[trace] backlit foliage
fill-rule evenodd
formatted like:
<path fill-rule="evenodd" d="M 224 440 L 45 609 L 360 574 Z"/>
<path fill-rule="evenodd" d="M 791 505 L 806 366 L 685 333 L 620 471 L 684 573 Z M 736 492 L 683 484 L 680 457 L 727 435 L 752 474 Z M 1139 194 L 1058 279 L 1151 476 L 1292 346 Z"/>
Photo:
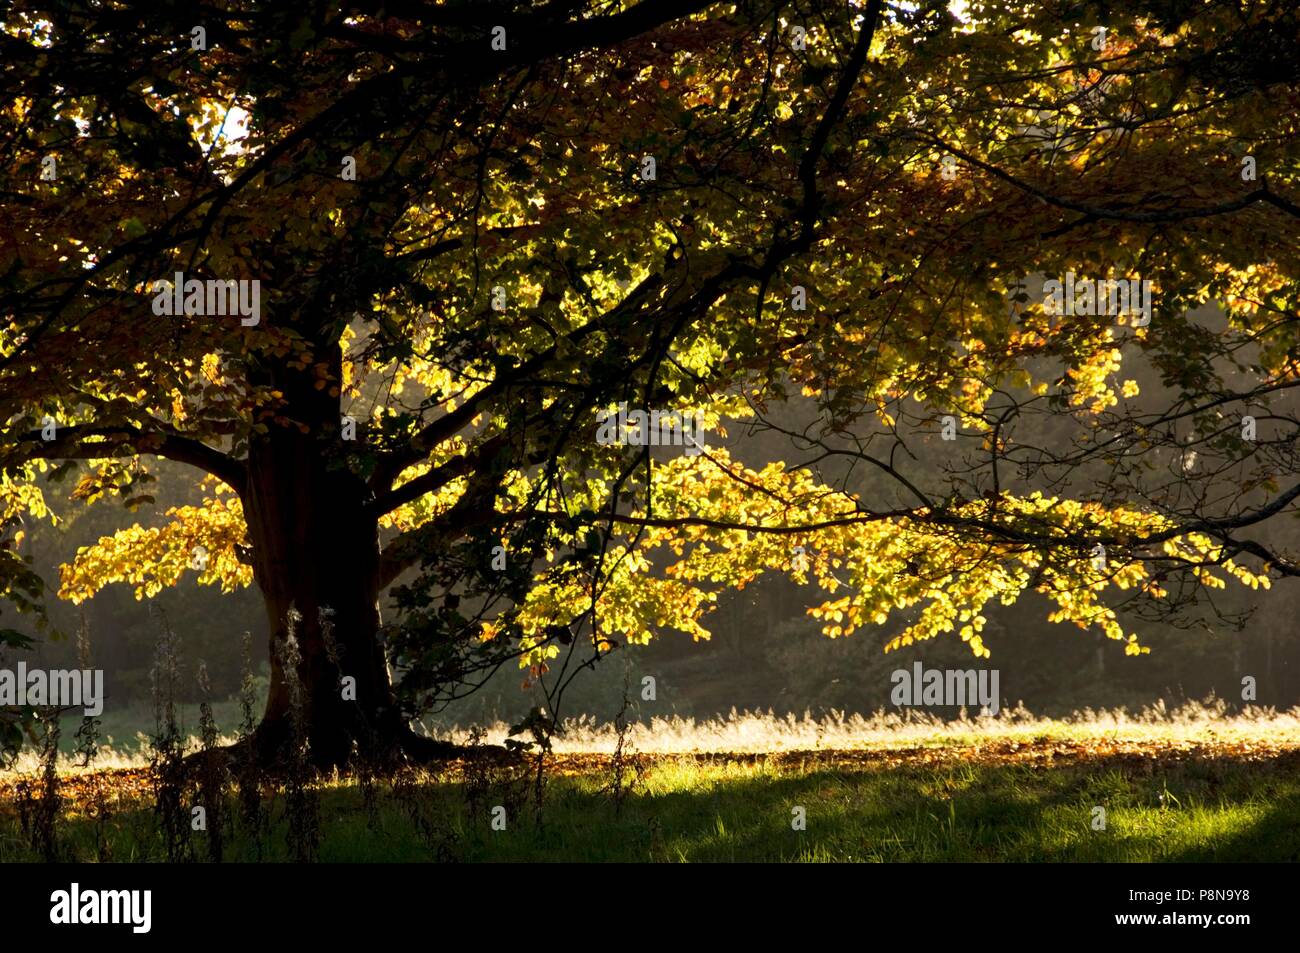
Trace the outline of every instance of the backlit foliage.
<path fill-rule="evenodd" d="M 1224 5 L 965 4 L 959 18 L 945 4 L 711 4 L 661 18 L 621 1 L 557 25 L 525 3 L 512 13 L 509 52 L 494 61 L 474 5 L 437 5 L 411 19 L 354 13 L 323 26 L 288 12 L 232 13 L 205 53 L 190 51 L 185 33 L 115 27 L 103 56 L 76 39 L 107 32 L 111 22 L 19 3 L 5 18 L 6 74 L 16 93 L 3 107 L 5 209 L 0 220 L 0 394 L 4 518 L 46 516 L 38 478 L 55 458 L 85 462 L 76 496 L 149 506 L 147 458 L 168 455 L 213 473 L 203 506 L 181 506 L 82 550 L 63 571 L 61 595 L 78 601 L 117 581 L 146 598 L 181 579 L 196 545 L 212 554 L 198 581 L 229 589 L 254 582 L 246 481 L 301 435 L 327 474 L 346 471 L 361 489 L 338 504 L 365 511 L 385 543 L 381 583 L 403 579 L 400 654 L 416 670 L 419 644 L 513 654 L 537 676 L 580 635 L 595 654 L 669 630 L 704 639 L 718 592 L 781 573 L 809 586 L 810 611 L 831 638 L 893 624 L 886 650 L 952 632 L 983 657 L 985 610 L 1037 591 L 1054 603 L 1049 620 L 1098 629 L 1137 655 L 1141 635 L 1122 624 L 1113 599 L 1166 600 L 1170 573 L 1212 589 L 1231 577 L 1253 589 L 1296 567 L 1248 529 L 1289 509 L 1294 419 L 1282 408 L 1255 446 L 1232 436 L 1241 412 L 1282 404 L 1297 380 L 1296 72 L 1294 13 Z M 264 282 L 264 321 L 152 316 L 149 282 L 179 269 Z M 618 403 L 704 413 L 711 433 L 703 456 L 675 456 L 595 443 L 596 413 Z M 1047 313 L 1038 292 L 1043 277 L 1067 273 L 1151 281 L 1153 320 Z M 791 437 L 787 462 L 748 468 L 726 432 L 773 425 L 786 398 L 815 421 Z M 428 682 L 465 675 L 467 663 L 440 657 Z M 515 560 L 499 582 L 487 566 L 492 544 Z M 1093 50 L 1090 29 L 1107 10 L 1108 46 Z M 57 155 L 59 179 L 41 181 L 40 161 Z M 935 437 L 945 416 L 961 430 L 951 444 Z M 339 439 L 343 415 L 356 419 L 358 440 Z M 1268 175 L 1243 181 L 1245 154 Z M 38 438 L 46 414 L 66 436 Z M 343 155 L 356 160 L 355 182 L 338 174 Z M 807 27 L 807 50 L 791 45 L 795 23 Z"/>

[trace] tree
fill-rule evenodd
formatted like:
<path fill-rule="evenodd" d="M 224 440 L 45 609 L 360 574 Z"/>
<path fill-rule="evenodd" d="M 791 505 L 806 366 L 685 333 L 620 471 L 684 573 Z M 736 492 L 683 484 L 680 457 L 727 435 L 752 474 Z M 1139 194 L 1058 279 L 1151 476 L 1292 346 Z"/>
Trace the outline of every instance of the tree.
<path fill-rule="evenodd" d="M 1053 619 L 1099 629 L 1141 652 L 1115 601 L 1167 612 L 1233 577 L 1255 587 L 1300 569 L 1257 528 L 1294 509 L 1296 417 L 1283 407 L 1296 381 L 1295 105 L 1299 47 L 1294 12 L 1271 6 L 1044 3 L 1025 11 L 977 2 L 955 15 L 946 3 L 480 2 L 272 7 L 235 1 L 166 12 L 130 6 L 14 4 L 0 33 L 4 67 L 0 368 L 6 591 L 39 612 L 39 590 L 20 559 L 22 520 L 44 512 L 43 484 L 81 467 L 74 495 L 147 507 L 151 456 L 192 464 L 211 489 L 205 506 L 174 509 L 164 527 L 130 527 L 84 551 L 63 571 L 62 594 L 77 600 L 114 581 L 150 595 L 193 567 L 205 583 L 260 588 L 271 632 L 272 686 L 257 746 L 272 757 L 288 734 L 289 678 L 274 647 L 295 630 L 315 761 L 340 765 L 353 748 L 430 753 L 407 719 L 514 659 L 557 689 L 616 645 L 671 628 L 696 636 L 719 589 L 785 571 L 826 591 L 812 611 L 835 637 L 903 612 L 913 622 L 893 644 L 955 631 L 982 655 L 983 606 L 1037 589 L 1057 602 Z M 729 425 L 777 430 L 766 409 L 789 399 L 816 409 L 816 425 L 788 433 L 792 462 L 747 469 L 716 441 Z M 650 411 L 701 414 L 711 439 L 665 430 L 678 455 L 647 447 Z M 1153 368 L 1155 394 L 1113 377 L 1133 364 Z M 400 613 L 381 626 L 379 596 L 390 586 Z M 619 432 L 607 415 L 623 405 L 635 424 Z"/>

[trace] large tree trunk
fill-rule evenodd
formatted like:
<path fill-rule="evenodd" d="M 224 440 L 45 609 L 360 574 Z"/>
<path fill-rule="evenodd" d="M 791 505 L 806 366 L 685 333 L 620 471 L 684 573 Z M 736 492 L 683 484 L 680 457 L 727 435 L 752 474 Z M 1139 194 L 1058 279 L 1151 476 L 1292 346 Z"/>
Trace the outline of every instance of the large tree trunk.
<path fill-rule="evenodd" d="M 386 661 L 379 638 L 378 533 L 376 519 L 364 510 L 365 484 L 342 467 L 328 468 L 326 457 L 338 451 L 330 439 L 338 430 L 324 423 L 338 406 L 313 394 L 305 401 L 318 425 L 305 435 L 293 427 L 279 427 L 250 447 L 248 481 L 243 500 L 256 581 L 263 595 L 269 622 L 271 675 L 267 707 L 255 740 L 261 757 L 272 760 L 282 754 L 292 728 L 294 682 L 281 661 L 292 609 L 301 615 L 294 628 L 301 660 L 297 674 L 301 709 L 312 761 L 322 769 L 347 763 L 354 740 L 368 757 L 399 742 L 406 728 L 394 707 Z M 332 662 L 321 624 L 323 609 L 330 613 L 339 664 Z M 339 680 L 345 675 L 355 680 L 355 699 L 345 696 Z"/>

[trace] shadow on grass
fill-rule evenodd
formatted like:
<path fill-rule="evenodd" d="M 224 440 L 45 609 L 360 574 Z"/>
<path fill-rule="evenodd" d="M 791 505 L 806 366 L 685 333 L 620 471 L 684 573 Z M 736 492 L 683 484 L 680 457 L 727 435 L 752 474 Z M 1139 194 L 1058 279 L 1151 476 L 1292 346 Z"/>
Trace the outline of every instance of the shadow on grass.
<path fill-rule="evenodd" d="M 376 813 L 369 815 L 354 784 L 321 787 L 321 861 L 689 861 L 1078 861 L 1286 861 L 1300 857 L 1300 775 L 1295 758 L 1242 761 L 1209 758 L 1159 762 L 1137 756 L 1061 764 L 954 762 L 942 765 L 825 767 L 768 763 L 700 763 L 687 759 L 660 759 L 618 813 L 600 789 L 607 779 L 597 773 L 551 778 L 540 827 L 529 804 L 506 812 L 503 831 L 490 827 L 491 811 L 508 798 L 489 789 L 475 818 L 469 816 L 460 782 L 425 782 L 401 797 L 381 783 Z M 106 830 L 114 860 L 159 860 L 163 853 L 151 807 L 136 800 L 114 812 Z M 86 817 L 64 818 L 59 831 L 70 860 L 95 858 L 94 823 Z M 0 860 L 31 860 L 12 810 L 0 808 Z M 272 825 L 259 846 L 262 860 L 287 860 L 283 798 L 272 804 Z M 237 823 L 227 833 L 227 860 L 254 861 L 259 847 Z M 429 836 L 419 836 L 409 814 L 414 803 L 429 821 Z M 204 857 L 204 833 L 193 834 L 193 854 Z M 1105 809 L 1105 830 L 1093 829 L 1095 808 Z M 806 827 L 793 829 L 800 815 Z"/>

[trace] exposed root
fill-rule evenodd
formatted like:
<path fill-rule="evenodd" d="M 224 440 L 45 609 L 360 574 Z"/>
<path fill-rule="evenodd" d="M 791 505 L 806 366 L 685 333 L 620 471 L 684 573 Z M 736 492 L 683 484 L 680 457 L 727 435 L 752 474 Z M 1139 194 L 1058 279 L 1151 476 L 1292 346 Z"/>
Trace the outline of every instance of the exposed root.
<path fill-rule="evenodd" d="M 460 745 L 419 735 L 408 727 L 403 733 L 400 744 L 402 752 L 410 762 L 420 765 L 460 760 L 468 761 L 472 760 L 503 764 L 521 764 L 525 758 L 518 752 L 499 745 Z"/>
<path fill-rule="evenodd" d="M 524 759 L 520 753 L 499 745 L 462 745 L 421 735 L 405 726 L 396 740 L 368 753 L 369 769 L 381 775 L 388 775 L 404 767 L 434 765 L 458 761 L 476 761 L 499 764 L 520 764 Z M 288 768 L 282 745 L 260 726 L 254 734 L 228 745 L 188 754 L 182 761 L 186 779 L 195 778 L 204 768 L 207 757 L 216 760 L 215 768 L 237 775 L 245 759 L 253 758 L 261 775 L 268 781 L 282 781 Z M 332 760 L 312 765 L 320 773 L 338 772 L 342 776 L 351 776 L 356 766 L 350 762 L 336 763 Z"/>

